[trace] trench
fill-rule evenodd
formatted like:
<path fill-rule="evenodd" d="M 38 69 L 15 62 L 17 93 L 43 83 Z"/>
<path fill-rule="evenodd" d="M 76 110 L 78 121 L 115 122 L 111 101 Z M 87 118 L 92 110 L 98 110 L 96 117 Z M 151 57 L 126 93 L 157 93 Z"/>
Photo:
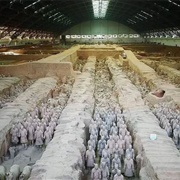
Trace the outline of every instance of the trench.
<path fill-rule="evenodd" d="M 95 157 L 95 163 L 96 163 L 100 166 L 102 158 L 98 149 L 98 142 L 101 138 L 101 132 L 103 124 L 107 124 L 107 118 L 108 116 L 115 117 L 113 121 L 118 131 L 117 135 L 120 135 L 120 129 L 121 123 L 123 124 L 124 123 L 127 130 L 126 133 L 129 132 L 128 124 L 126 124 L 125 118 L 123 115 L 123 110 L 120 106 L 118 102 L 118 96 L 114 83 L 112 79 L 112 76 L 106 63 L 106 60 L 102 59 L 98 59 L 96 62 L 95 77 L 95 86 L 94 97 L 95 101 L 93 115 L 92 117 L 94 122 L 97 124 L 97 140 L 95 140 L 95 147 L 94 147 L 96 159 Z M 119 156 L 121 163 L 121 167 L 118 168 L 122 171 L 122 175 L 124 175 L 124 168 L 125 154 L 126 146 L 122 151 L 123 155 L 119 155 Z M 86 163 L 85 162 L 85 166 L 86 168 L 84 174 L 85 175 L 81 178 L 84 180 L 90 180 L 91 178 L 91 172 L 92 168 L 90 169 L 88 168 Z M 128 177 L 124 176 L 125 179 L 137 180 L 139 179 L 136 164 L 135 157 L 133 163 L 134 161 L 135 170 L 134 174 L 132 177 Z M 107 179 L 113 179 L 114 174 L 113 173 L 112 159 L 114 158 L 114 154 L 112 152 L 112 156 L 110 158 L 110 162 L 109 175 Z M 89 127 L 89 132 L 87 136 L 86 152 L 88 150 L 88 146 L 90 138 L 90 136 L 94 133 L 90 130 L 93 125 L 92 121 Z M 108 136 L 106 140 L 106 145 L 111 133 L 112 136 L 113 123 L 110 123 L 108 129 Z M 129 143 L 133 146 L 133 138 L 130 131 L 130 137 L 131 136 L 132 139 L 132 143 Z M 116 143 L 119 138 L 119 136 L 114 136 L 114 138 L 117 138 Z"/>
<path fill-rule="evenodd" d="M 11 85 L 8 89 L 6 89 L 0 96 L 0 109 L 8 105 L 6 104 L 8 103 L 13 102 L 15 98 L 19 96 L 22 93 L 35 82 L 35 80 L 24 78 L 23 78 L 16 84 Z"/>
<path fill-rule="evenodd" d="M 28 112 L 23 120 L 13 124 L 8 135 L 6 136 L 10 136 L 10 146 L 8 150 L 6 155 L 4 156 L 3 161 L 1 165 L 5 167 L 8 172 L 10 168 L 14 163 L 20 166 L 21 173 L 23 169 L 26 165 L 33 166 L 36 162 L 36 161 L 40 159 L 48 144 L 53 138 L 56 127 L 58 124 L 58 119 L 66 105 L 71 93 L 73 84 L 75 79 L 69 76 L 68 78 L 64 78 L 57 83 L 57 86 L 48 93 L 46 97 L 39 102 L 33 110 Z M 43 135 L 40 142 L 36 142 L 35 135 L 37 131 L 42 131 Z M 26 130 L 24 144 L 22 142 L 21 136 L 25 136 L 20 133 L 20 129 L 21 125 Z M 48 134 L 48 127 L 49 129 L 50 136 L 46 136 L 45 133 Z M 28 128 L 31 126 L 31 129 Z"/>
<path fill-rule="evenodd" d="M 80 59 L 76 59 L 78 60 L 74 63 L 73 68 L 74 71 L 78 71 L 82 72 L 84 66 L 87 61 L 88 60 L 82 59 L 78 58 Z"/>
<path fill-rule="evenodd" d="M 163 60 L 159 62 L 159 61 L 150 60 L 152 61 L 147 60 L 149 61 L 143 60 L 142 62 L 154 69 L 159 76 L 168 83 L 173 85 L 178 88 L 180 87 L 178 71 L 180 70 L 180 64 L 174 60 L 163 59 Z M 167 73 L 169 72 L 167 71 L 170 67 L 171 71 L 171 73 Z M 166 69 L 167 67 L 167 70 Z"/>
<path fill-rule="evenodd" d="M 156 117 L 159 121 L 159 126 L 167 132 L 168 137 L 170 137 L 176 146 L 179 151 L 180 151 L 180 142 L 174 138 L 174 133 L 176 133 L 175 131 L 179 132 L 178 128 L 176 128 L 178 124 L 180 127 L 180 110 L 173 101 L 165 101 L 167 102 L 162 102 L 153 106 L 150 103 L 146 102 L 146 103 L 149 107 L 151 111 Z M 144 99 L 149 92 L 151 92 L 151 89 L 146 82 L 142 80 L 140 76 L 135 72 L 130 69 L 124 69 L 124 73 L 128 76 L 131 81 L 137 88 L 141 94 L 143 99 Z"/>

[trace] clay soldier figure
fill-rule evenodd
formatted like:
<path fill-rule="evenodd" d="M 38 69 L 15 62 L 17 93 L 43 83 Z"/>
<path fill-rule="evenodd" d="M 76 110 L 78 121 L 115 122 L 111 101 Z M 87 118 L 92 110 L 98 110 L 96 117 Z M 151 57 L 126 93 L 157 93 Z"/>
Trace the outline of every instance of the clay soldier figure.
<path fill-rule="evenodd" d="M 133 160 L 130 156 L 129 154 L 128 154 L 125 160 L 124 165 L 124 175 L 127 177 L 132 177 L 134 174 L 134 164 Z"/>
<path fill-rule="evenodd" d="M 113 135 L 111 134 L 116 134 L 118 132 L 118 128 L 114 122 L 113 125 L 110 130 L 110 134 Z"/>
<path fill-rule="evenodd" d="M 101 166 L 102 168 L 102 164 L 105 162 L 108 168 L 110 169 L 110 157 L 109 159 L 108 154 L 104 153 L 101 159 L 100 167 Z"/>
<path fill-rule="evenodd" d="M 101 137 L 104 136 L 105 140 L 108 140 L 108 132 L 105 126 L 103 126 L 100 131 L 100 135 Z"/>
<path fill-rule="evenodd" d="M 110 153 L 107 145 L 105 145 L 105 147 L 102 152 L 102 156 L 104 156 L 106 153 L 109 159 L 110 157 Z"/>
<path fill-rule="evenodd" d="M 163 116 L 162 116 L 158 119 L 160 119 L 160 126 L 164 129 L 168 121 L 168 120 L 164 114 Z"/>
<path fill-rule="evenodd" d="M 115 146 L 115 143 L 112 136 L 110 136 L 110 138 L 107 142 L 108 147 L 110 151 L 111 156 L 112 155 L 114 146 Z"/>
<path fill-rule="evenodd" d="M 32 122 L 32 119 L 34 118 L 32 118 L 30 113 L 28 113 L 26 119 L 28 122 Z"/>
<path fill-rule="evenodd" d="M 167 123 L 165 127 L 165 129 L 169 137 L 172 137 L 172 129 L 170 123 Z"/>
<path fill-rule="evenodd" d="M 37 121 L 35 120 L 37 119 L 33 119 L 32 125 L 33 125 L 35 131 L 38 125 Z"/>
<path fill-rule="evenodd" d="M 180 126 L 178 125 L 176 125 L 176 127 L 173 132 L 173 138 L 175 145 L 178 145 L 179 142 L 178 141 L 180 135 L 179 130 L 180 132 Z"/>
<path fill-rule="evenodd" d="M 103 122 L 99 114 L 97 114 L 96 116 L 95 114 L 95 119 L 97 123 L 98 127 L 102 127 L 101 126 Z"/>
<path fill-rule="evenodd" d="M 34 128 L 32 124 L 30 124 L 27 130 L 28 130 L 28 140 L 31 145 L 35 144 L 34 143 Z"/>
<path fill-rule="evenodd" d="M 51 140 L 51 136 L 52 138 L 51 133 L 49 130 L 49 127 L 46 127 L 46 130 L 44 134 L 45 143 L 46 147 Z"/>
<path fill-rule="evenodd" d="M 90 140 L 88 140 L 88 147 L 91 146 L 95 151 L 96 145 L 95 140 L 94 140 L 92 135 L 90 135 Z"/>
<path fill-rule="evenodd" d="M 94 167 L 95 157 L 95 152 L 91 146 L 89 146 L 89 148 L 86 152 L 85 158 L 86 160 L 86 164 L 87 168 L 93 168 Z"/>
<path fill-rule="evenodd" d="M 10 133 L 11 133 L 12 137 L 11 135 L 12 139 L 13 140 L 11 140 L 14 145 L 17 145 L 19 141 L 18 136 L 18 129 L 15 124 L 14 126 L 13 124 L 13 126 Z"/>
<path fill-rule="evenodd" d="M 27 130 L 29 124 L 28 120 L 27 122 L 25 117 L 24 120 L 22 123 L 25 129 Z"/>
<path fill-rule="evenodd" d="M 118 132 L 115 131 L 112 136 L 113 136 L 113 138 L 115 142 L 116 143 L 117 143 L 119 139 Z"/>
<path fill-rule="evenodd" d="M 123 140 L 121 135 L 120 134 L 119 139 L 117 143 L 119 147 L 119 150 L 122 158 L 124 156 L 125 146 L 125 140 Z"/>
<path fill-rule="evenodd" d="M 124 125 L 124 122 L 122 118 L 120 117 L 118 117 L 117 123 L 117 127 L 120 128 L 122 128 L 122 125 Z"/>
<path fill-rule="evenodd" d="M 114 176 L 113 180 L 124 180 L 124 176 L 121 174 L 121 170 L 118 170 L 116 175 Z"/>
<path fill-rule="evenodd" d="M 36 146 L 41 148 L 43 144 L 43 133 L 39 128 L 39 126 L 37 126 L 37 130 L 36 128 L 34 139 L 35 137 L 35 144 Z"/>
<path fill-rule="evenodd" d="M 92 129 L 91 134 L 91 135 L 93 138 L 95 142 L 96 145 L 98 138 L 97 134 L 98 135 L 98 133 L 96 133 L 95 129 Z"/>
<path fill-rule="evenodd" d="M 23 143 L 24 148 L 27 148 L 27 142 L 28 144 L 27 135 L 27 131 L 22 125 L 19 131 L 20 135 L 20 141 L 22 145 Z"/>
<path fill-rule="evenodd" d="M 101 166 L 102 180 L 109 180 L 109 169 L 105 162 L 102 162 Z"/>
<path fill-rule="evenodd" d="M 20 136 L 20 130 L 22 125 L 19 121 L 17 125 L 16 123 L 17 130 L 18 128 L 19 138 Z"/>
<path fill-rule="evenodd" d="M 54 130 L 55 130 L 57 123 L 56 125 L 55 117 L 51 122 L 52 125 Z"/>
<path fill-rule="evenodd" d="M 119 169 L 118 164 L 115 164 L 114 168 L 112 168 L 111 175 L 111 179 L 113 179 L 114 175 L 117 174 L 117 173 Z"/>
<path fill-rule="evenodd" d="M 41 131 L 44 132 L 44 128 L 45 130 L 44 125 L 41 121 L 39 124 L 40 125 L 38 125 Z"/>
<path fill-rule="evenodd" d="M 91 122 L 89 126 L 89 132 L 91 135 L 91 132 L 94 126 L 94 121 L 95 120 L 91 119 Z"/>
<path fill-rule="evenodd" d="M 129 156 L 130 154 L 130 156 L 133 160 L 135 158 L 134 149 L 133 150 L 132 145 L 129 145 L 129 147 L 126 151 L 126 158 L 128 154 Z"/>
<path fill-rule="evenodd" d="M 94 167 L 91 172 L 91 180 L 101 180 L 101 171 L 99 167 L 98 168 L 98 164 L 95 164 Z"/>
<path fill-rule="evenodd" d="M 113 150 L 114 157 L 116 155 L 120 157 L 121 155 L 121 151 L 120 153 L 121 150 L 116 142 L 114 149 Z"/>
<path fill-rule="evenodd" d="M 122 128 L 119 129 L 119 135 L 121 135 L 124 140 L 126 133 L 127 129 L 126 129 L 125 125 L 122 125 Z"/>
<path fill-rule="evenodd" d="M 51 136 L 53 139 L 54 132 L 55 128 L 54 130 L 54 124 L 53 123 L 49 123 L 49 132 L 51 132 Z"/>
<path fill-rule="evenodd" d="M 125 146 L 127 150 L 129 147 L 130 144 L 131 146 L 132 142 L 132 138 L 129 131 L 128 133 L 127 131 L 127 133 L 124 139 L 125 141 Z"/>
<path fill-rule="evenodd" d="M 112 124 L 112 120 L 110 116 L 111 115 L 107 115 L 107 118 L 106 116 L 105 120 L 107 124 L 107 128 L 109 134 L 111 129 Z"/>
<path fill-rule="evenodd" d="M 31 117 L 34 119 L 36 115 L 36 110 L 34 108 L 34 110 L 29 113 L 31 113 Z"/>
<path fill-rule="evenodd" d="M 102 137 L 98 142 L 98 151 L 100 158 L 102 156 L 102 152 L 105 147 L 106 143 L 106 139 L 105 141 L 104 136 L 102 136 Z"/>
<path fill-rule="evenodd" d="M 40 113 L 42 119 L 46 111 L 46 107 L 44 103 L 42 103 L 40 109 Z"/>
<path fill-rule="evenodd" d="M 35 109 L 36 114 L 36 118 L 40 117 L 39 116 L 39 110 L 37 106 Z"/>
<path fill-rule="evenodd" d="M 171 122 L 172 128 L 175 129 L 177 124 L 178 124 L 178 120 L 176 119 L 172 119 Z"/>
<path fill-rule="evenodd" d="M 115 165 L 118 165 L 118 168 L 121 168 L 121 161 L 117 154 L 115 154 L 115 156 L 112 161 L 112 169 L 116 168 L 115 167 Z"/>

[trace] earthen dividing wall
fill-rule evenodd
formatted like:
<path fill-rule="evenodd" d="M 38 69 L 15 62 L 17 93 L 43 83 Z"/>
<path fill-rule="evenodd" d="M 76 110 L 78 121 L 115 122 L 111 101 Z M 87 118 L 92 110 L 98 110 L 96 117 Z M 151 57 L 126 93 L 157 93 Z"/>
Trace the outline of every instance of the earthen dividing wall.
<path fill-rule="evenodd" d="M 1 60 L 5 61 L 3 60 L 9 61 L 7 60 L 19 61 L 17 60 L 21 61 L 19 60 L 23 61 L 24 60 L 29 61 L 33 61 L 48 57 L 47 53 L 46 55 L 38 54 L 30 54 L 32 55 L 26 54 L 22 54 L 24 55 L 0 55 L 0 60 Z"/>
<path fill-rule="evenodd" d="M 99 49 L 93 48 L 95 49 L 80 49 L 77 51 L 77 55 L 81 58 L 79 59 L 86 59 L 90 56 L 96 56 L 98 60 L 99 59 L 103 59 L 107 57 L 107 56 L 111 56 L 115 58 L 118 58 L 120 53 L 122 52 L 119 50 L 113 49 L 115 50 L 111 49 L 113 50 L 106 48 L 108 49 Z"/>
<path fill-rule="evenodd" d="M 63 111 L 59 119 L 59 124 L 56 128 L 55 132 L 54 137 L 47 147 L 40 160 L 39 159 L 33 167 L 31 175 L 30 180 L 41 180 L 48 179 L 46 180 L 56 179 L 67 180 L 74 179 L 76 180 L 81 179 L 83 173 L 84 165 L 84 157 L 86 149 L 85 147 L 86 139 L 86 131 L 85 133 L 86 125 L 88 127 L 91 120 L 94 107 L 94 100 L 93 96 L 94 92 L 94 85 L 95 67 L 96 57 L 89 57 L 83 69 L 83 72 L 76 77 L 73 87 L 72 93 L 68 101 L 67 105 Z"/>
<path fill-rule="evenodd" d="M 162 45 L 150 44 L 126 44 L 128 45 L 122 44 L 122 46 L 126 49 L 128 49 L 134 51 L 144 51 L 146 53 L 158 53 L 165 56 L 168 55 L 169 51 L 171 54 L 171 56 L 180 56 L 180 54 L 179 47 L 166 46 Z"/>
<path fill-rule="evenodd" d="M 119 104 L 123 107 L 124 113 L 130 130 L 133 134 L 134 142 L 134 146 L 136 153 L 139 157 L 141 159 L 140 164 L 140 178 L 143 180 L 179 180 L 180 174 L 180 154 L 171 138 L 169 138 L 165 130 L 160 128 L 158 120 L 153 114 L 148 107 L 144 105 L 144 102 L 139 91 L 137 89 L 126 76 L 118 66 L 112 58 L 108 58 L 107 62 L 116 88 L 118 93 Z M 157 140 L 150 140 L 150 134 L 157 134 Z"/>
<path fill-rule="evenodd" d="M 74 75 L 73 72 L 73 65 L 76 61 L 78 59 L 77 52 L 80 46 L 76 46 L 72 48 L 59 54 L 50 56 L 46 58 L 33 62 L 25 63 L 17 65 L 8 65 L 0 66 L 0 74 L 10 75 L 8 74 L 10 74 L 14 76 L 25 76 L 31 78 L 38 78 L 55 75 L 56 76 L 61 77 L 66 76 L 70 76 Z"/>
<path fill-rule="evenodd" d="M 132 52 L 133 51 L 127 50 L 125 50 L 125 52 L 127 55 L 128 64 L 130 69 L 131 69 L 140 75 L 142 80 L 146 82 L 151 89 L 152 90 L 158 89 L 162 89 L 166 91 L 166 95 L 169 96 L 180 108 L 180 103 L 179 88 L 177 88 L 174 86 L 170 84 L 164 83 L 160 77 L 157 74 L 154 69 L 150 67 L 144 63 L 138 60 Z"/>
<path fill-rule="evenodd" d="M 153 69 L 147 65 L 137 59 L 133 52 L 129 50 L 125 50 L 125 52 L 127 55 L 128 64 L 130 68 L 136 72 L 141 75 L 141 76 L 144 80 L 153 82 L 157 79 L 157 75 L 154 69 Z"/>
<path fill-rule="evenodd" d="M 0 78 L 0 94 L 6 94 L 6 92 L 11 86 L 16 84 L 19 83 L 20 79 L 16 77 L 2 77 L 4 78 Z"/>
<path fill-rule="evenodd" d="M 161 75 L 165 75 L 173 82 L 177 84 L 180 84 L 180 71 L 176 69 L 174 68 L 176 67 L 170 67 L 151 60 L 142 60 L 142 62 L 146 64 L 155 69 L 157 73 Z M 176 66 L 177 66 L 177 64 L 173 65 Z"/>
<path fill-rule="evenodd" d="M 10 143 L 9 131 L 12 126 L 13 123 L 18 122 L 23 122 L 25 115 L 26 117 L 26 113 L 34 109 L 39 102 L 46 98 L 51 89 L 55 88 L 57 82 L 56 78 L 51 77 L 47 77 L 38 80 L 25 91 L 20 95 L 11 103 L 10 103 L 5 107 L 1 109 L 0 110 L 0 158 L 7 153 L 8 148 Z"/>
<path fill-rule="evenodd" d="M 59 76 L 57 77 L 69 76 L 73 75 L 73 70 L 72 63 L 68 62 L 64 62 L 62 63 L 26 63 L 18 65 L 13 65 L 0 67 L 0 73 L 2 74 L 16 76 L 20 77 L 23 76 L 34 79 L 49 76 Z"/>

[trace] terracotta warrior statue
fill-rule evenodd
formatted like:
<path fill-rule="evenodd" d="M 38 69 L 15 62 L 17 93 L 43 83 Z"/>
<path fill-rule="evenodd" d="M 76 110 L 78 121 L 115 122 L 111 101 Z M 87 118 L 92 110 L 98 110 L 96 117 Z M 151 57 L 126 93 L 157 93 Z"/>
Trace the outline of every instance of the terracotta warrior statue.
<path fill-rule="evenodd" d="M 19 131 L 20 140 L 21 144 L 23 144 L 24 147 L 27 148 L 27 142 L 28 144 L 27 135 L 27 130 L 22 126 L 24 125 L 22 125 Z"/>
<path fill-rule="evenodd" d="M 98 164 L 95 164 L 94 167 L 91 172 L 91 180 L 101 180 L 101 171 L 99 167 L 98 168 Z"/>
<path fill-rule="evenodd" d="M 113 180 L 124 180 L 124 176 L 121 174 L 121 170 L 118 170 L 116 175 L 114 176 Z"/>
<path fill-rule="evenodd" d="M 124 175 L 127 177 L 133 177 L 134 173 L 134 164 L 133 160 L 129 154 L 128 154 L 126 158 L 125 157 L 124 168 Z"/>
<path fill-rule="evenodd" d="M 86 160 L 86 164 L 87 168 L 93 168 L 94 167 L 95 159 L 95 152 L 92 147 L 93 146 L 89 146 L 89 148 L 86 152 L 85 158 Z"/>

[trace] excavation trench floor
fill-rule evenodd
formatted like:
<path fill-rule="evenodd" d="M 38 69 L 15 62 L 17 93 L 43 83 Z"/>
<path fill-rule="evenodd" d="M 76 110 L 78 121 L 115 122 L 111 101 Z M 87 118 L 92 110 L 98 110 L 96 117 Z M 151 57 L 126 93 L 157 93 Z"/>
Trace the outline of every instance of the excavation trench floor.
<path fill-rule="evenodd" d="M 20 104 L 25 106 L 23 113 L 20 117 L 19 116 L 16 122 L 14 119 L 13 125 L 18 127 L 18 123 L 14 123 L 17 122 L 22 123 L 28 132 L 27 123 L 33 124 L 37 131 L 39 127 L 44 127 L 43 134 L 43 143 L 42 147 L 38 147 L 34 138 L 34 145 L 30 145 L 26 148 L 18 142 L 18 145 L 15 147 L 12 142 L 10 149 L 9 147 L 8 152 L 5 156 L 4 160 L 2 164 L 8 172 L 12 165 L 16 164 L 20 166 L 21 172 L 26 165 L 33 166 L 36 162 L 36 161 L 40 159 L 45 150 L 47 145 L 46 142 L 46 136 L 44 135 L 47 128 L 52 126 L 51 122 L 54 121 L 56 127 L 58 120 L 58 119 L 67 103 L 69 96 L 71 92 L 74 80 L 68 77 L 65 84 L 55 84 L 57 81 L 53 78 L 41 78 L 28 89 L 23 93 L 18 96 L 15 100 L 13 105 Z M 13 126 L 10 122 L 8 125 L 11 132 Z M 52 138 L 53 138 L 55 126 L 52 133 Z M 52 89 L 51 99 L 49 93 Z M 47 117 L 47 114 L 47 113 L 51 112 L 51 114 Z M 13 148 L 15 152 L 13 156 L 12 156 Z M 38 122 L 35 126 L 34 120 Z M 10 108 L 12 112 L 12 107 L 10 105 L 9 110 Z M 43 107 L 44 108 L 43 115 L 42 112 Z M 31 108 L 32 107 L 31 111 L 27 111 Z M 45 103 L 38 103 L 42 101 Z M 3 109 L 0 110 L 4 113 Z M 30 112 L 27 115 L 26 112 Z M 46 118 L 47 118 L 45 122 L 44 119 Z M 44 88 L 42 91 L 42 86 Z M 61 91 L 63 88 L 63 92 Z M 21 140 L 21 136 L 20 138 L 19 140 Z M 41 91 L 38 90 L 41 89 Z M 31 101 L 28 100 L 31 99 Z M 39 118 L 37 119 L 34 118 Z M 7 123 L 7 118 L 6 121 Z"/>
<path fill-rule="evenodd" d="M 95 90 L 94 94 L 95 102 L 95 107 L 94 112 L 99 111 L 103 111 L 103 110 L 107 111 L 110 109 L 116 109 L 116 111 L 120 111 L 121 109 L 119 105 L 117 97 L 114 86 L 114 82 L 113 81 L 107 65 L 105 60 L 101 59 L 98 59 L 96 62 L 95 81 Z M 81 179 L 86 180 L 91 180 L 91 170 L 86 169 L 84 174 L 86 175 Z M 137 172 L 135 172 L 135 176 L 131 178 L 124 177 L 125 180 L 129 179 L 130 180 L 139 180 L 139 178 L 137 176 Z M 96 152 L 96 163 L 100 165 L 100 157 L 98 156 L 98 152 L 96 149 L 95 154 Z M 124 165 L 123 161 L 121 170 L 123 175 L 124 175 L 123 169 Z M 111 178 L 109 178 L 109 180 L 113 179 Z M 99 136 L 98 141 L 100 138 Z"/>
<path fill-rule="evenodd" d="M 91 171 L 90 173 L 87 169 L 86 172 L 85 170 L 86 176 L 81 179 L 83 180 L 92 180 L 91 177 Z M 124 180 L 141 180 L 137 177 L 131 177 L 133 178 L 124 177 Z"/>
<path fill-rule="evenodd" d="M 44 147 L 43 149 L 38 149 L 38 148 L 34 146 L 29 146 L 26 150 L 22 145 L 18 145 L 16 148 L 18 149 L 18 153 L 14 158 L 10 158 L 4 161 L 1 165 L 3 165 L 9 172 L 10 167 L 14 164 L 16 164 L 20 165 L 20 169 L 22 172 L 23 168 L 27 165 L 31 165 L 30 166 L 34 165 L 37 160 L 40 159 L 44 151 Z"/>

